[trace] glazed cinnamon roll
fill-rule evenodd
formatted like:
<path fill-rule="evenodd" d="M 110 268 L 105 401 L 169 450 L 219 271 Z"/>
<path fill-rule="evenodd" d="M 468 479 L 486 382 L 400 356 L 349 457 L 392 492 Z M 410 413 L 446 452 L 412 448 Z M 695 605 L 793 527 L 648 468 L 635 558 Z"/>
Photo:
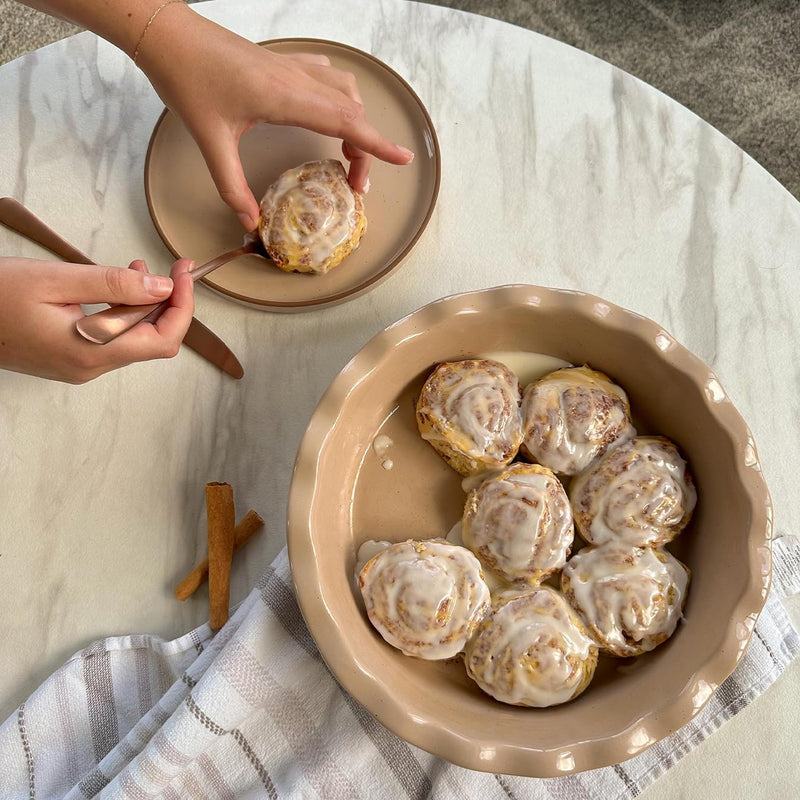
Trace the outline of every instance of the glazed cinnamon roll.
<path fill-rule="evenodd" d="M 517 378 L 514 373 L 501 363 L 486 358 L 441 363 L 424 384 L 416 408 L 417 423 L 421 434 L 452 467 L 462 475 L 470 475 L 510 463 L 517 453 L 522 437 L 520 410 L 521 395 Z"/>
<path fill-rule="evenodd" d="M 587 542 L 598 545 L 615 540 L 631 546 L 659 546 L 671 541 L 688 523 L 696 503 L 696 491 L 686 463 L 673 443 L 664 437 L 641 437 L 631 439 L 616 446 L 585 472 L 573 479 L 568 490 L 576 526 L 580 534 Z"/>
<path fill-rule="evenodd" d="M 342 262 L 358 245 L 366 229 L 366 219 L 362 197 L 350 187 L 343 165 L 336 159 L 308 162 L 284 172 L 267 190 L 260 204 L 259 234 L 266 250 L 273 261 L 281 270 L 321 274 L 327 272 Z"/>
<path fill-rule="evenodd" d="M 583 549 L 570 559 L 562 572 L 561 580 L 562 590 L 571 606 L 577 611 L 592 637 L 606 653 L 619 657 L 635 656 L 652 650 L 672 635 L 681 617 L 690 578 L 689 569 L 663 548 L 632 548 L 615 542 L 597 547 L 591 546 Z"/>
<path fill-rule="evenodd" d="M 560 593 L 548 587 L 539 587 L 522 593 L 500 596 L 494 603 L 491 615 L 485 619 L 465 648 L 465 664 L 468 675 L 486 692 L 501 702 L 522 706 L 545 707 L 563 703 L 577 697 L 591 681 L 597 664 L 598 648 L 587 634 L 581 622 Z"/>
<path fill-rule="evenodd" d="M 521 450 L 526 457 L 562 475 L 574 475 L 584 470 L 615 441 L 635 434 L 630 417 L 630 407 L 626 393 L 603 373 L 585 366 L 564 368 L 548 374 L 525 388 L 522 405 L 524 437 Z"/>
<path fill-rule="evenodd" d="M 486 480 L 468 495 L 462 521 L 462 536 L 464 544 L 474 552 L 485 567 L 509 582 L 538 583 L 564 565 L 569 554 L 574 535 L 572 515 L 567 495 L 561 483 L 549 469 L 533 464 L 513 463 L 498 475 Z"/>
<path fill-rule="evenodd" d="M 408 655 L 430 660 L 447 659 L 461 652 L 466 642 L 490 608 L 490 593 L 482 575 L 480 563 L 470 551 L 441 539 L 421 541 L 410 540 L 389 546 L 370 559 L 359 572 L 358 580 L 368 616 L 372 624 L 387 642 Z"/>

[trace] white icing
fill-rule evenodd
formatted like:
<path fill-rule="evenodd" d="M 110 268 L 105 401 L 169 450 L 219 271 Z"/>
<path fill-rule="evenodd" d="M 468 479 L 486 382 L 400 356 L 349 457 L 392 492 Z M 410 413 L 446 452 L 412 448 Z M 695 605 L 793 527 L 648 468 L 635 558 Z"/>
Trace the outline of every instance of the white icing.
<path fill-rule="evenodd" d="M 365 540 L 357 551 L 356 576 L 357 577 L 367 562 L 377 554 L 391 545 L 392 543 L 388 541 L 378 540 Z"/>
<path fill-rule="evenodd" d="M 489 468 L 463 478 L 461 484 L 462 490 L 467 494 L 476 489 L 485 481 L 495 477 L 503 473 L 507 467 L 505 464 L 497 467 Z"/>
<path fill-rule="evenodd" d="M 625 392 L 599 373 L 586 367 L 573 367 L 552 373 L 525 388 L 522 404 L 522 415 L 525 434 L 524 445 L 533 460 L 561 474 L 574 475 L 585 469 L 614 442 L 636 435 L 630 420 L 629 404 Z"/>
<path fill-rule="evenodd" d="M 394 443 L 390 437 L 384 434 L 375 437 L 373 441 L 373 450 L 382 468 L 386 470 L 391 470 L 394 465 L 393 460 L 389 457 L 388 452 Z"/>
<path fill-rule="evenodd" d="M 526 386 L 551 372 L 571 366 L 569 362 L 551 355 L 511 350 L 513 351 L 493 351 L 479 354 L 479 357 L 496 361 L 505 365 L 517 376 L 520 386 Z"/>
<path fill-rule="evenodd" d="M 517 377 L 502 364 L 486 360 L 466 360 L 441 365 L 431 376 L 423 389 L 418 412 L 427 416 L 433 422 L 433 430 L 422 431 L 422 438 L 429 441 L 437 440 L 446 442 L 472 459 L 495 458 L 510 452 L 512 458 L 521 440 L 520 391 Z"/>
<path fill-rule="evenodd" d="M 304 271 L 324 272 L 335 250 L 349 240 L 356 232 L 355 195 L 347 182 L 347 178 L 340 161 L 330 160 L 309 162 L 284 172 L 267 190 L 261 202 L 262 219 L 261 234 L 266 248 L 274 247 L 306 260 Z"/>
<path fill-rule="evenodd" d="M 512 585 L 501 576 L 485 564 L 481 564 L 483 576 L 493 598 L 497 595 L 512 588 Z M 450 530 L 445 539 L 452 544 L 465 547 L 462 534 L 462 522 L 459 520 Z"/>
<path fill-rule="evenodd" d="M 574 536 L 572 514 L 567 496 L 561 484 L 551 471 L 537 465 L 513 464 L 498 476 L 484 481 L 479 488 L 471 493 L 466 501 L 462 530 L 464 544 L 476 554 L 484 566 L 494 570 L 507 581 L 537 582 L 565 564 Z"/>
<path fill-rule="evenodd" d="M 637 437 L 615 447 L 588 470 L 573 481 L 570 487 L 570 496 L 577 526 L 582 536 L 592 544 L 620 541 L 632 546 L 658 545 L 668 542 L 685 526 L 696 504 L 696 490 L 688 475 L 686 463 L 671 442 L 660 437 Z"/>
<path fill-rule="evenodd" d="M 359 572 L 359 583 L 369 619 L 386 641 L 406 654 L 430 660 L 449 658 L 459 653 L 490 607 L 490 591 L 484 580 L 479 562 L 469 550 L 451 544 L 442 539 L 421 541 L 410 540 L 381 549 Z"/>
<path fill-rule="evenodd" d="M 468 674 L 485 691 L 502 702 L 535 707 L 547 707 L 568 701 L 581 691 L 594 670 L 596 649 L 592 641 L 581 628 L 563 597 L 550 587 L 541 587 L 519 594 L 512 594 L 499 598 L 490 618 L 482 625 L 465 650 L 465 664 Z"/>
<path fill-rule="evenodd" d="M 562 586 L 570 601 L 600 645 L 619 656 L 630 656 L 651 650 L 673 633 L 680 619 L 689 580 L 687 569 L 667 551 L 653 548 L 631 548 L 617 543 L 584 549 L 570 559 L 563 571 Z"/>
<path fill-rule="evenodd" d="M 460 520 L 456 523 L 455 523 L 446 536 L 446 541 L 459 546 L 464 546 L 462 534 L 462 524 Z"/>

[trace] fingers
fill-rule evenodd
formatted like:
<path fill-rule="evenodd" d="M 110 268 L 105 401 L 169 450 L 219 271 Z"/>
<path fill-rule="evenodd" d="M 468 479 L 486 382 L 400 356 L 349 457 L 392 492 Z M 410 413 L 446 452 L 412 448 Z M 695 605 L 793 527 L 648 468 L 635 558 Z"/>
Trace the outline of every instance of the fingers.
<path fill-rule="evenodd" d="M 308 53 L 297 53 L 293 54 L 287 55 L 288 58 L 297 62 L 310 65 L 321 66 L 330 66 L 330 59 L 326 56 L 320 54 Z"/>
<path fill-rule="evenodd" d="M 106 345 L 92 345 L 107 351 L 108 357 L 119 365 L 158 358 L 168 358 L 176 355 L 191 322 L 194 311 L 193 282 L 188 272 L 195 265 L 190 259 L 182 259 L 174 263 L 171 273 L 174 287 L 169 306 L 155 324 L 140 323 L 124 334 Z"/>
<path fill-rule="evenodd" d="M 268 99 L 272 105 L 271 112 L 265 120 L 278 124 L 294 125 L 327 135 L 339 138 L 348 143 L 351 153 L 358 162 L 360 157 L 358 151 L 372 155 L 390 163 L 401 165 L 409 164 L 414 158 L 413 152 L 393 142 L 382 135 L 367 121 L 356 78 L 353 74 L 321 63 L 308 56 L 270 56 L 274 60 L 269 66 L 274 70 L 276 66 L 284 69 L 286 74 L 271 87 L 273 91 Z M 357 178 L 363 170 L 363 164 L 355 169 Z"/>
<path fill-rule="evenodd" d="M 360 194 L 366 194 L 369 189 L 369 172 L 372 161 L 372 156 L 357 148 L 347 142 L 343 142 L 342 147 L 342 152 L 344 156 L 350 163 L 350 167 L 348 175 L 348 180 L 353 189 Z"/>
<path fill-rule="evenodd" d="M 223 201 L 236 213 L 245 229 L 250 232 L 258 226 L 259 206 L 246 180 L 238 151 L 238 139 L 228 129 L 219 128 L 215 131 L 205 132 L 198 142 L 212 178 Z"/>
<path fill-rule="evenodd" d="M 385 137 L 366 120 L 364 109 L 360 102 L 354 100 L 337 89 L 330 89 L 313 94 L 294 95 L 285 103 L 280 124 L 294 125 L 307 128 L 324 135 L 342 139 L 351 147 L 362 151 L 389 163 L 400 165 L 409 164 L 414 158 L 413 152 L 393 142 Z"/>
<path fill-rule="evenodd" d="M 385 138 L 371 125 L 363 119 L 353 115 L 349 109 L 339 109 L 340 124 L 337 133 L 330 134 L 341 138 L 350 145 L 376 157 L 385 162 L 397 165 L 406 165 L 411 163 L 415 157 L 413 152 Z"/>
<path fill-rule="evenodd" d="M 194 297 L 193 293 L 194 283 L 189 272 L 194 266 L 194 262 L 189 259 L 182 259 L 175 262 L 171 271 L 174 287 L 169 307 L 156 322 L 155 327 L 161 337 L 180 344 L 186 334 L 194 312 Z"/>
<path fill-rule="evenodd" d="M 372 161 L 372 156 L 349 141 L 342 141 L 342 152 L 344 156 L 350 163 L 348 178 L 350 184 L 355 191 L 365 195 L 369 188 L 368 176 Z M 348 73 L 342 73 L 343 77 L 342 90 L 355 102 L 363 106 L 362 100 L 355 77 Z"/>
<path fill-rule="evenodd" d="M 76 264 L 55 264 L 51 262 L 29 261 L 26 266 L 29 276 L 35 280 L 42 291 L 42 300 L 60 303 L 90 304 L 99 303 L 136 305 L 159 302 L 169 297 L 173 289 L 172 278 L 148 273 L 145 266 L 128 269 L 116 267 Z"/>

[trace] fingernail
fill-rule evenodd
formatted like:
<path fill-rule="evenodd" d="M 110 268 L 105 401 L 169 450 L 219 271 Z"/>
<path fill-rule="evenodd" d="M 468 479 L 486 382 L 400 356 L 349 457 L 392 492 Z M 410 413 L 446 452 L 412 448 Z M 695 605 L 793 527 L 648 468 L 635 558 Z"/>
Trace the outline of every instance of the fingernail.
<path fill-rule="evenodd" d="M 143 277 L 144 281 L 144 285 L 148 292 L 155 295 L 162 295 L 169 294 L 172 290 L 172 280 L 168 277 L 146 273 Z"/>
<path fill-rule="evenodd" d="M 257 225 L 257 221 L 252 218 L 249 214 L 243 213 L 239 213 L 238 217 L 241 223 L 247 231 L 251 231 L 255 229 Z"/>
<path fill-rule="evenodd" d="M 371 185 L 369 177 L 368 177 L 365 182 L 363 187 L 362 194 L 366 194 L 369 192 Z"/>
<path fill-rule="evenodd" d="M 400 147 L 401 152 L 405 155 L 408 159 L 407 163 L 411 163 L 414 159 L 415 155 L 412 151 L 404 147 Z"/>

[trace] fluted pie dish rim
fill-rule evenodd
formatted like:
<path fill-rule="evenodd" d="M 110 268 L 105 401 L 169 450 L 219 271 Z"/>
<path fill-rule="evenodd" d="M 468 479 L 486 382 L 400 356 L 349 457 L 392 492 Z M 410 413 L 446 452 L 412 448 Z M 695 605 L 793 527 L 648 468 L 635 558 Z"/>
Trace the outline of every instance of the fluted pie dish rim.
<path fill-rule="evenodd" d="M 551 777 L 620 763 L 652 746 L 694 718 L 740 661 L 768 593 L 771 577 L 771 503 L 750 430 L 709 367 L 654 321 L 593 295 L 576 291 L 515 284 L 448 296 L 432 302 L 387 327 L 371 339 L 339 373 L 320 400 L 297 452 L 288 504 L 288 548 L 293 577 L 302 614 L 326 664 L 345 690 L 396 735 L 449 761 L 471 769 L 526 776 Z M 354 591 L 355 550 L 364 539 L 428 538 L 436 535 L 428 525 L 446 465 L 432 449 L 429 455 L 402 438 L 401 411 L 415 424 L 411 392 L 438 362 L 510 349 L 509 335 L 530 337 L 518 349 L 547 353 L 577 364 L 582 347 L 591 366 L 613 376 L 628 393 L 634 413 L 657 429 L 640 432 L 669 436 L 679 445 L 694 470 L 700 500 L 678 554 L 693 573 L 683 622 L 670 641 L 631 662 L 607 659 L 603 673 L 580 697 L 563 705 L 540 710 L 507 706 L 484 695 L 447 664 L 421 666 L 387 645 L 370 625 Z M 372 443 L 379 432 L 395 435 L 397 482 L 376 464 Z M 420 495 L 419 509 L 404 496 L 405 477 L 431 470 L 431 499 Z M 388 487 L 376 509 L 367 508 L 375 486 Z M 716 549 L 724 522 L 731 543 Z M 653 388 L 659 375 L 670 384 Z"/>

